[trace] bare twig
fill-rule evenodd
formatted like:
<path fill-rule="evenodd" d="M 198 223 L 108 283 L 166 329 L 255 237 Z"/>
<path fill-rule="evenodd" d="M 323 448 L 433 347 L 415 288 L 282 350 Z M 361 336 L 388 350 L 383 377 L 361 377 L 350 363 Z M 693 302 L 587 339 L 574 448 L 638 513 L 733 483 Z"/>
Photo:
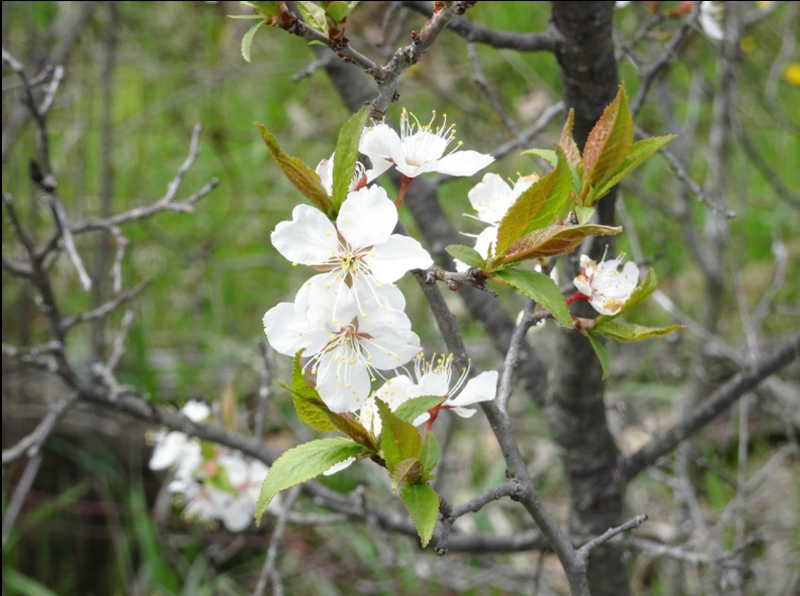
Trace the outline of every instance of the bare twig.
<path fill-rule="evenodd" d="M 492 89 L 482 69 L 477 52 L 473 43 L 467 42 L 467 52 L 474 69 L 474 73 L 472 79 L 478 86 L 506 127 L 512 134 L 514 138 L 521 147 L 524 144 L 521 136 L 521 131 L 517 125 L 507 112 L 499 99 Z"/>
<path fill-rule="evenodd" d="M 257 439 L 263 437 L 267 408 L 271 392 L 271 373 L 270 350 L 264 340 L 260 339 L 258 344 L 260 355 L 260 367 L 259 371 L 261 379 L 259 386 L 259 397 L 258 408 L 255 416 L 254 429 L 254 434 Z"/>
<path fill-rule="evenodd" d="M 486 284 L 488 276 L 479 269 L 473 268 L 463 272 L 449 272 L 435 265 L 433 265 L 423 272 L 427 283 L 432 284 L 437 280 L 445 282 L 451 291 L 456 291 L 458 288 L 458 283 L 467 284 L 478 289 L 489 293 L 497 298 L 497 293 L 492 290 Z"/>
<path fill-rule="evenodd" d="M 578 549 L 578 554 L 588 560 L 589 554 L 594 549 L 622 533 L 640 527 L 649 517 L 645 514 L 640 514 L 630 520 L 619 526 L 608 530 L 601 535 L 593 539 Z"/>
<path fill-rule="evenodd" d="M 48 408 L 48 414 L 42 419 L 34 430 L 23 438 L 13 446 L 2 451 L 2 464 L 4 467 L 10 463 L 24 456 L 31 457 L 37 456 L 41 447 L 55 428 L 58 422 L 75 402 L 78 395 L 72 394 L 71 396 L 53 405 Z"/>
<path fill-rule="evenodd" d="M 751 390 L 767 377 L 773 374 L 795 359 L 800 357 L 800 332 L 796 332 L 776 350 L 756 364 L 738 373 L 718 389 L 686 418 L 674 424 L 673 427 L 659 437 L 653 439 L 623 461 L 621 468 L 623 476 L 628 479 L 632 478 L 663 455 L 667 454 L 685 439 L 704 427 L 746 392 Z"/>
<path fill-rule="evenodd" d="M 284 498 L 283 511 L 278 515 L 276 524 L 271 537 L 264 566 L 261 572 L 254 592 L 254 596 L 263 596 L 268 580 L 271 579 L 273 584 L 273 593 L 277 596 L 284 593 L 278 572 L 275 568 L 275 562 L 278 550 L 285 528 L 286 521 L 292 507 L 300 492 L 300 486 L 295 486 L 288 492 Z"/>
<path fill-rule="evenodd" d="M 506 416 L 508 413 L 508 403 L 512 389 L 512 380 L 519 360 L 521 347 L 528 331 L 534 323 L 534 312 L 536 305 L 534 300 L 528 300 L 522 312 L 522 315 L 518 322 L 511 339 L 510 345 L 504 363 L 502 371 L 496 400 L 499 408 Z"/>
<path fill-rule="evenodd" d="M 61 323 L 61 327 L 65 332 L 77 325 L 84 322 L 105 317 L 121 305 L 130 301 L 150 285 L 150 280 L 145 280 L 130 290 L 119 295 L 113 299 L 90 311 L 65 319 Z"/>
<path fill-rule="evenodd" d="M 18 484 L 7 507 L 6 512 L 2 522 L 2 545 L 5 546 L 7 539 L 20 512 L 27 496 L 38 473 L 43 457 L 43 453 L 39 453 L 29 459 Z"/>

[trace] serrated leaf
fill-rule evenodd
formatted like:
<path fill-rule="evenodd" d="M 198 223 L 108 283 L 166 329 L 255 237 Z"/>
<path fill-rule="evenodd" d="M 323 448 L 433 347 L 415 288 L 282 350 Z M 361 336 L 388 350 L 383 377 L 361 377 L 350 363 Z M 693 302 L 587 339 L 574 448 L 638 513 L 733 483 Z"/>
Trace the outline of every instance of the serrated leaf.
<path fill-rule="evenodd" d="M 388 470 L 393 473 L 396 466 L 402 461 L 409 458 L 419 458 L 422 447 L 422 442 L 418 431 L 413 425 L 394 414 L 386 403 L 376 397 L 375 400 L 381 421 L 381 430 L 379 447 Z"/>
<path fill-rule="evenodd" d="M 421 479 L 424 471 L 421 461 L 416 458 L 409 458 L 400 462 L 395 468 L 391 475 L 392 491 L 396 492 L 401 483 L 416 484 Z"/>
<path fill-rule="evenodd" d="M 633 142 L 634 126 L 624 85 L 620 85 L 619 91 L 616 97 L 606 108 L 603 114 L 591 131 L 584 146 L 583 161 L 585 170 L 584 187 L 599 187 L 621 167 L 629 153 Z"/>
<path fill-rule="evenodd" d="M 595 209 L 592 207 L 577 206 L 575 209 L 579 224 L 583 225 L 589 222 L 594 215 Z"/>
<path fill-rule="evenodd" d="M 262 20 L 261 22 L 257 23 L 250 28 L 245 34 L 242 39 L 241 52 L 244 59 L 249 63 L 251 62 L 251 47 L 253 38 L 257 30 L 266 22 Z"/>
<path fill-rule="evenodd" d="M 429 474 L 434 470 L 440 458 L 440 447 L 437 439 L 433 432 L 427 432 L 424 439 L 420 460 L 426 473 Z"/>
<path fill-rule="evenodd" d="M 325 11 L 322 7 L 311 1 L 298 1 L 297 4 L 303 19 L 309 27 L 316 30 L 321 33 L 327 35 L 328 31 Z"/>
<path fill-rule="evenodd" d="M 608 321 L 598 326 L 597 324 L 592 328 L 595 333 L 622 341 L 638 341 L 652 338 L 665 336 L 672 332 L 685 327 L 684 325 L 675 324 L 667 327 L 658 328 L 627 324 L 614 321 Z"/>
<path fill-rule="evenodd" d="M 422 548 L 426 547 L 432 537 L 439 511 L 439 498 L 435 491 L 427 484 L 406 484 L 400 491 L 401 498 L 410 515 L 420 537 Z"/>
<path fill-rule="evenodd" d="M 501 255 L 512 244 L 526 234 L 550 224 L 568 197 L 572 186 L 572 180 L 563 150 L 556 148 L 559 155 L 558 163 L 555 169 L 545 175 L 519 196 L 500 222 L 497 235 L 496 254 Z"/>
<path fill-rule="evenodd" d="M 610 363 L 606 349 L 602 344 L 599 338 L 595 337 L 591 331 L 587 331 L 587 336 L 601 364 L 602 370 L 602 380 L 608 378 L 610 371 Z"/>
<path fill-rule="evenodd" d="M 331 211 L 331 200 L 321 183 L 320 179 L 316 172 L 303 163 L 299 158 L 288 155 L 281 150 L 273 135 L 260 123 L 253 122 L 258 128 L 265 143 L 270 153 L 291 183 L 319 209 L 330 217 Z"/>
<path fill-rule="evenodd" d="M 370 106 L 366 105 L 353 115 L 341 128 L 336 145 L 334 167 L 332 175 L 332 194 L 333 209 L 336 213 L 346 198 L 348 189 L 351 184 L 358 154 L 358 148 L 362 131 L 370 110 Z"/>
<path fill-rule="evenodd" d="M 587 235 L 615 235 L 621 233 L 623 227 L 613 227 L 590 224 L 571 226 L 556 224 L 543 229 L 534 231 L 520 239 L 509 247 L 504 255 L 490 260 L 487 264 L 487 269 L 493 271 L 500 266 L 535 258 L 553 256 L 572 252 L 582 241 Z"/>
<path fill-rule="evenodd" d="M 559 145 L 563 150 L 570 164 L 577 168 L 582 163 L 580 151 L 573 138 L 572 131 L 574 120 L 574 109 L 570 108 L 568 115 L 568 117 L 562 130 Z"/>
<path fill-rule="evenodd" d="M 676 137 L 675 135 L 668 135 L 666 136 L 654 137 L 642 140 L 634 143 L 619 170 L 615 173 L 597 189 L 591 195 L 591 200 L 597 200 L 609 192 L 613 186 L 618 183 L 640 165 L 649 157 L 659 149 Z"/>
<path fill-rule="evenodd" d="M 609 321 L 615 319 L 647 298 L 654 292 L 657 286 L 657 277 L 654 271 L 650 268 L 645 277 L 637 286 L 623 305 L 618 312 L 612 315 L 601 315 L 596 318 L 595 322 L 595 326 L 602 325 Z"/>
<path fill-rule="evenodd" d="M 348 16 L 358 3 L 359 2 L 354 2 L 332 1 L 333 2 L 328 2 L 325 11 L 336 23 L 340 22 Z"/>
<path fill-rule="evenodd" d="M 555 168 L 557 164 L 557 156 L 555 151 L 546 149 L 539 149 L 536 148 L 528 150 L 522 152 L 521 155 L 527 155 L 541 158 L 547 162 L 553 167 Z"/>
<path fill-rule="evenodd" d="M 309 442 L 287 451 L 273 463 L 262 486 L 256 507 L 255 516 L 259 523 L 264 512 L 275 495 L 282 490 L 311 479 L 321 474 L 337 463 L 341 463 L 347 459 L 367 452 L 366 448 L 348 439 L 340 438 L 327 438 Z"/>
<path fill-rule="evenodd" d="M 462 245 L 453 244 L 446 247 L 446 251 L 455 258 L 460 260 L 471 267 L 483 268 L 485 265 L 485 260 L 475 249 Z"/>
<path fill-rule="evenodd" d="M 514 267 L 495 272 L 495 275 L 521 291 L 530 298 L 534 300 L 543 308 L 551 312 L 556 320 L 562 325 L 568 328 L 573 328 L 573 322 L 565 301 L 554 281 L 548 276 L 538 272 Z"/>
<path fill-rule="evenodd" d="M 402 403 L 394 412 L 395 416 L 412 423 L 415 419 L 429 410 L 442 403 L 446 398 L 442 396 L 437 396 L 423 396 L 410 399 Z"/>
<path fill-rule="evenodd" d="M 295 355 L 292 376 L 292 387 L 282 384 L 292 393 L 294 405 L 300 420 L 320 432 L 338 431 L 342 432 L 358 443 L 374 450 L 374 445 L 367 429 L 356 420 L 348 413 L 336 413 L 331 410 L 317 392 L 306 380 L 300 362 L 302 350 Z"/>

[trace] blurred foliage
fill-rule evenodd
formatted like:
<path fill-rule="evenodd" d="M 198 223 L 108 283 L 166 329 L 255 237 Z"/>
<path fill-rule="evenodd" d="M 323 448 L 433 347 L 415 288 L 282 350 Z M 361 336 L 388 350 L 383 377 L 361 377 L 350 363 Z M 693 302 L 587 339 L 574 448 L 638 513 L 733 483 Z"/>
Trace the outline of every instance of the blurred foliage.
<path fill-rule="evenodd" d="M 322 70 L 293 80 L 314 59 L 304 40 L 264 27 L 254 39 L 251 66 L 242 60 L 239 42 L 251 23 L 225 18 L 247 10 L 234 3 L 120 3 L 112 92 L 112 212 L 151 204 L 161 197 L 186 156 L 193 124 L 202 122 L 201 152 L 178 194 L 184 198 L 216 176 L 221 184 L 189 214 L 164 213 L 122 229 L 131 243 L 122 270 L 126 288 L 148 278 L 154 283 L 134 304 L 135 315 L 120 378 L 148 392 L 154 401 L 181 404 L 192 398 L 214 400 L 234 373 L 239 402 L 252 412 L 258 384 L 256 339 L 262 337 L 261 316 L 272 305 L 290 299 L 308 273 L 287 263 L 269 244 L 269 234 L 301 199 L 271 159 L 252 121 L 264 122 L 285 150 L 312 166 L 332 153 L 340 126 L 349 116 Z M 159 489 L 155 478 L 144 471 L 142 445 L 126 455 L 104 448 L 102 440 L 76 443 L 54 437 L 48 444 L 47 486 L 37 486 L 3 549 L 3 585 L 5 595 L 94 594 L 250 594 L 263 562 L 270 526 L 239 539 L 221 531 L 148 515 Z M 331 526 L 289 528 L 279 563 L 293 594 L 381 594 L 456 593 L 455 578 L 437 576 L 437 559 L 404 565 L 417 550 L 412 540 L 385 537 L 391 550 L 374 541 L 375 528 Z M 777 336 L 800 325 L 800 205 L 778 191 L 737 144 L 730 157 L 731 244 L 726 274 L 737 271 L 750 310 L 773 282 L 773 241 L 782 239 L 788 252 L 787 281 L 773 298 L 764 332 Z M 65 66 L 67 75 L 48 118 L 54 168 L 72 223 L 100 214 L 102 73 L 109 14 L 107 5 L 99 4 L 80 34 Z M 774 73 L 785 31 L 798 24 L 797 12 L 786 2 L 749 32 L 735 112 L 754 149 L 797 198 L 800 181 L 800 113 L 799 88 Z M 396 120 L 403 105 L 424 121 L 432 109 L 456 122 L 465 148 L 488 151 L 512 137 L 476 88 L 462 38 L 445 33 L 422 62 L 404 74 L 400 102 L 389 110 Z M 664 289 L 692 317 L 702 313 L 701 273 L 682 238 L 679 220 L 666 214 L 675 193 L 674 173 L 655 156 L 622 189 L 622 200 Z M 512 116 L 525 128 L 559 97 L 559 73 L 554 56 L 475 46 L 484 72 Z M 717 76 L 714 44 L 694 35 L 636 120 L 651 136 L 669 133 L 656 106 L 659 92 L 671 95 L 679 122 L 694 116 L 700 140 L 707 137 Z M 626 379 L 613 388 L 635 414 L 666 406 L 685 373 L 695 340 L 687 333 L 679 341 L 653 341 L 631 352 L 624 346 L 609 346 Z M 3 2 L 3 47 L 28 66 L 40 63 L 61 33 L 54 25 L 79 6 L 69 2 Z M 38 242 L 48 238 L 52 224 L 28 176 L 28 158 L 37 155 L 30 125 L 19 136 L 9 161 L 3 164 L 3 191 L 12 195 Z M 516 580 L 529 582 L 538 554 L 482 556 L 450 554 L 450 563 L 487 583 L 456 590 L 464 594 L 514 594 Z M 2 341 L 17 345 L 34 345 L 48 339 L 29 288 L 2 272 Z M 504 469 L 495 444 L 456 433 L 454 469 L 465 496 L 503 480 Z M 479 2 L 467 17 L 490 28 L 528 32 L 546 29 L 548 3 Z M 92 295 L 81 291 L 73 265 L 62 255 L 51 271 L 64 314 L 92 309 Z M 387 3 L 361 3 L 348 20 L 348 35 L 359 50 L 377 41 Z M 440 188 L 441 204 L 460 230 L 476 232 L 465 195 L 477 179 L 449 181 Z M 429 350 L 441 345 L 422 298 L 405 279 L 411 319 Z M 270 440 L 285 447 L 293 440 L 278 432 L 292 417 L 289 397 L 275 392 L 267 423 Z M 517 400 L 519 432 L 547 438 L 546 424 L 531 400 Z M 718 509 L 730 501 L 731 487 L 712 469 L 703 478 L 709 506 Z M 514 511 L 482 510 L 469 524 L 482 531 L 504 531 Z M 555 461 L 540 479 L 542 494 L 563 503 L 562 469 Z M 3 66 L 3 122 L 20 106 L 15 76 Z M 72 358 L 88 364 L 93 356 L 88 326 L 71 335 Z M 530 173 L 532 158 L 512 155 L 491 168 L 505 176 Z M 727 300 L 723 336 L 741 342 L 743 333 L 735 300 Z M 475 360 L 496 361 L 478 328 L 464 321 Z M 644 7 L 636 6 L 617 12 L 617 25 L 625 37 L 637 29 Z M 78 238 L 78 249 L 90 267 L 97 249 L 114 244 L 89 233 Z M 637 310 L 638 323 L 663 326 L 673 321 L 651 303 Z M 706 174 L 705 145 L 696 144 L 689 174 L 700 183 Z M 639 71 L 629 60 L 621 60 L 621 76 L 633 98 L 639 83 Z M 368 480 L 354 470 L 325 482 L 346 491 Z M 549 147 L 558 139 L 563 119 L 556 118 L 534 146 Z M 5 217 L 2 226 L 4 256 L 17 255 Z M 18 468 L 15 464 L 3 477 L 4 511 Z M 490 573 L 497 562 L 520 571 L 515 577 Z M 410 15 L 399 44 L 424 20 Z M 277 361 L 276 375 L 288 380 L 289 359 Z M 702 228 L 706 205 L 693 204 L 696 224 Z M 122 313 L 117 312 L 105 330 L 112 341 Z M 20 394 L 39 403 L 46 396 L 28 387 Z M 521 307 L 518 297 L 500 297 L 511 309 Z M 628 235 L 622 234 L 618 249 L 630 251 Z M 731 467 L 711 452 L 716 468 Z M 552 329 L 538 336 L 547 346 Z M 119 432 L 142 433 L 138 424 Z M 364 49 L 376 58 L 387 50 Z M 649 593 L 663 593 L 654 580 Z M 657 492 L 642 478 L 639 487 Z M 687 101 L 698 87 L 699 101 Z M 654 56 L 662 44 L 651 41 Z"/>

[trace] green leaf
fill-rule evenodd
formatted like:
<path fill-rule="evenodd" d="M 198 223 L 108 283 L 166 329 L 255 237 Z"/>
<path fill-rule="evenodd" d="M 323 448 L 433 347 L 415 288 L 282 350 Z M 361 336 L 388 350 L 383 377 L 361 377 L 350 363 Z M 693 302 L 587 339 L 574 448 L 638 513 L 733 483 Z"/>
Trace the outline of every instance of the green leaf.
<path fill-rule="evenodd" d="M 419 458 L 422 450 L 422 442 L 418 431 L 413 425 L 395 415 L 387 404 L 380 399 L 375 398 L 381 420 L 380 449 L 388 470 L 393 473 L 397 465 L 404 460 L 410 458 Z"/>
<path fill-rule="evenodd" d="M 446 398 L 442 396 L 431 395 L 433 396 L 423 396 L 410 399 L 404 402 L 394 411 L 394 415 L 401 419 L 412 423 L 418 417 L 426 412 L 442 403 Z"/>
<path fill-rule="evenodd" d="M 515 202 L 506 213 L 499 225 L 497 237 L 496 254 L 502 255 L 510 245 L 526 234 L 546 226 L 551 223 L 567 198 L 572 187 L 572 180 L 563 150 L 557 148 L 559 159 L 556 168 L 544 176 L 519 196 Z"/>
<path fill-rule="evenodd" d="M 655 290 L 657 286 L 657 277 L 654 271 L 650 269 L 644 278 L 633 291 L 628 299 L 623 305 L 618 312 L 612 315 L 601 315 L 596 318 L 595 322 L 595 326 L 601 326 L 607 322 L 613 320 L 632 308 L 650 296 Z"/>
<path fill-rule="evenodd" d="M 615 235 L 621 233 L 623 227 L 613 227 L 590 224 L 567 226 L 560 224 L 554 224 L 543 229 L 534 231 L 520 239 L 509 247 L 504 255 L 490 259 L 487 263 L 487 270 L 494 272 L 498 268 L 504 265 L 530 259 L 553 256 L 572 252 L 583 240 L 587 235 Z"/>
<path fill-rule="evenodd" d="M 446 251 L 455 258 L 460 260 L 471 267 L 483 268 L 485 265 L 485 260 L 475 249 L 462 245 L 453 244 L 446 247 Z"/>
<path fill-rule="evenodd" d="M 265 18 L 277 16 L 281 13 L 280 5 L 281 3 L 277 1 L 267 1 L 249 2 L 245 1 L 240 3 L 252 8 Z"/>
<path fill-rule="evenodd" d="M 29 577 L 22 574 L 16 570 L 10 565 L 3 565 L 3 579 L 4 593 L 6 588 L 14 593 L 24 596 L 57 596 L 57 594 L 39 582 Z"/>
<path fill-rule="evenodd" d="M 225 15 L 229 18 L 236 20 L 264 20 L 263 15 L 254 14 L 256 15 Z"/>
<path fill-rule="evenodd" d="M 366 105 L 350 118 L 346 122 L 341 129 L 338 137 L 334 162 L 332 192 L 333 209 L 336 213 L 346 198 L 348 189 L 352 181 L 358 153 L 358 148 L 362 131 L 370 110 L 370 106 Z"/>
<path fill-rule="evenodd" d="M 528 155 L 541 158 L 546 161 L 554 168 L 556 167 L 557 163 L 557 156 L 555 151 L 546 149 L 539 149 L 536 148 L 524 151 L 520 154 L 524 155 Z"/>
<path fill-rule="evenodd" d="M 325 11 L 322 7 L 311 1 L 299 1 L 297 4 L 303 18 L 307 25 L 321 33 L 327 35 L 328 31 Z"/>
<path fill-rule="evenodd" d="M 584 146 L 583 161 L 585 172 L 584 187 L 597 187 L 603 184 L 622 166 L 632 146 L 634 130 L 632 118 L 624 85 L 620 85 L 619 91 L 616 97 L 606 108 L 602 116 L 595 125 L 590 133 Z"/>
<path fill-rule="evenodd" d="M 559 143 L 559 145 L 563 150 L 570 164 L 576 168 L 582 165 L 580 150 L 574 140 L 572 133 L 574 118 L 574 109 L 570 108 L 567 119 L 563 128 Z"/>
<path fill-rule="evenodd" d="M 359 2 L 353 2 L 333 1 L 326 4 L 325 11 L 334 21 L 338 23 L 345 19 Z"/>
<path fill-rule="evenodd" d="M 428 432 L 425 436 L 423 443 L 422 451 L 420 456 L 420 460 L 426 473 L 429 474 L 434 470 L 440 458 L 440 447 L 437 438 L 433 432 Z"/>
<path fill-rule="evenodd" d="M 607 352 L 605 348 L 599 339 L 600 338 L 595 337 L 591 331 L 587 331 L 587 336 L 601 364 L 602 370 L 603 372 L 602 379 L 608 378 L 610 371 L 610 363 Z"/>
<path fill-rule="evenodd" d="M 319 209 L 330 217 L 331 211 L 331 200 L 326 191 L 322 186 L 320 179 L 316 172 L 303 163 L 299 158 L 288 155 L 281 150 L 273 135 L 260 123 L 253 122 L 258 128 L 265 143 L 270 153 L 291 183 Z"/>
<path fill-rule="evenodd" d="M 537 272 L 514 267 L 495 272 L 496 276 L 518 289 L 535 301 L 543 308 L 551 312 L 556 320 L 562 325 L 568 328 L 573 328 L 573 322 L 565 301 L 554 281 L 548 276 Z"/>
<path fill-rule="evenodd" d="M 426 547 L 432 537 L 439 511 L 439 498 L 435 491 L 427 484 L 406 484 L 400 491 L 401 498 L 408 511 L 420 537 L 422 548 Z"/>
<path fill-rule="evenodd" d="M 633 144 L 624 162 L 618 171 L 614 174 L 598 188 L 591 193 L 591 199 L 596 200 L 608 193 L 614 185 L 618 183 L 640 165 L 649 157 L 659 149 L 675 138 L 675 135 L 669 135 L 645 139 Z"/>
<path fill-rule="evenodd" d="M 592 207 L 577 206 L 575 210 L 577 215 L 579 224 L 583 225 L 589 222 L 595 213 L 595 209 Z"/>
<path fill-rule="evenodd" d="M 395 468 L 391 475 L 392 491 L 396 492 L 401 483 L 414 484 L 418 483 L 422 477 L 424 471 L 423 466 L 420 460 L 416 458 L 409 458 L 400 462 Z"/>
<path fill-rule="evenodd" d="M 338 431 L 342 432 L 358 443 L 370 449 L 374 449 L 375 447 L 367 429 L 362 425 L 349 413 L 336 413 L 331 410 L 317 392 L 306 380 L 300 363 L 300 359 L 303 351 L 302 350 L 295 355 L 292 376 L 292 387 L 281 384 L 292 392 L 294 405 L 300 420 L 320 432 Z"/>
<path fill-rule="evenodd" d="M 251 62 L 251 46 L 253 38 L 256 32 L 264 23 L 263 19 L 261 22 L 257 23 L 250 28 L 245 34 L 242 39 L 241 52 L 244 59 L 249 63 Z"/>
<path fill-rule="evenodd" d="M 289 450 L 274 462 L 263 484 L 256 508 L 255 516 L 259 523 L 264 512 L 275 495 L 280 491 L 311 479 L 323 473 L 332 466 L 345 460 L 369 452 L 366 448 L 348 439 L 340 438 L 327 438 L 309 442 Z"/>
<path fill-rule="evenodd" d="M 667 327 L 658 328 L 627 324 L 614 321 L 606 321 L 605 323 L 592 327 L 594 333 L 607 337 L 611 337 L 620 341 L 638 341 L 651 338 L 665 336 L 672 332 L 685 327 L 684 325 L 675 324 Z"/>

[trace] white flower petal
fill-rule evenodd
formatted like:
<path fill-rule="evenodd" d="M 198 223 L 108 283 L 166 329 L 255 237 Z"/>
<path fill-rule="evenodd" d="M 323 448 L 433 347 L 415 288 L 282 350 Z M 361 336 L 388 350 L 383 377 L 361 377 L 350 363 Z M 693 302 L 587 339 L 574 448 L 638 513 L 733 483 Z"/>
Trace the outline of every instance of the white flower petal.
<path fill-rule="evenodd" d="M 271 240 L 276 249 L 286 258 L 290 261 L 309 265 L 322 264 L 337 253 L 338 247 L 338 241 L 335 227 L 321 211 L 307 205 L 297 205 L 292 212 L 293 220 L 280 222 L 271 235 Z"/>
<path fill-rule="evenodd" d="M 327 471 L 323 472 L 323 475 L 331 475 L 340 471 L 348 467 L 356 461 L 355 457 L 350 457 L 342 462 L 332 465 Z"/>
<path fill-rule="evenodd" d="M 365 257 L 365 261 L 369 266 L 376 280 L 382 283 L 390 283 L 396 281 L 408 271 L 415 269 L 426 269 L 432 265 L 433 261 L 429 254 L 418 241 L 410 237 L 393 234 L 382 243 L 374 246 L 369 256 Z"/>
<path fill-rule="evenodd" d="M 208 405 L 197 400 L 191 400 L 182 407 L 181 412 L 191 420 L 194 422 L 201 422 L 210 417 L 211 411 Z"/>
<path fill-rule="evenodd" d="M 455 398 L 448 400 L 447 405 L 454 406 L 464 406 L 483 401 L 489 401 L 495 399 L 497 390 L 497 384 L 499 373 L 496 371 L 488 371 L 480 374 L 470 380 L 462 390 Z"/>
<path fill-rule="evenodd" d="M 337 220 L 337 229 L 353 249 L 364 248 L 384 242 L 388 239 L 395 227 L 398 219 L 397 210 L 394 204 L 388 197 L 385 190 L 379 186 L 371 186 L 349 194 L 347 198 L 341 207 Z"/>
<path fill-rule="evenodd" d="M 424 172 L 433 171 L 454 176 L 471 176 L 490 164 L 494 161 L 494 157 L 490 155 L 471 150 L 465 151 L 455 151 L 434 162 L 435 166 L 431 167 L 427 164 L 423 164 L 420 169 Z"/>

